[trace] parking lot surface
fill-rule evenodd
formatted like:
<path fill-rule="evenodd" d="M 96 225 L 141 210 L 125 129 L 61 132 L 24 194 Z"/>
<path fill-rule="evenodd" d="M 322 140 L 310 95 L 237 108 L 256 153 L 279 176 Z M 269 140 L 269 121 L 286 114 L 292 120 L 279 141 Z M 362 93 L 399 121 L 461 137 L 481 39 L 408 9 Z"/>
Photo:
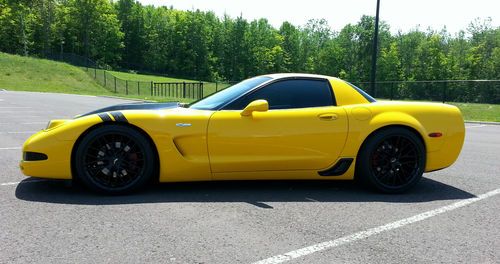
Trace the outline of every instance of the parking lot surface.
<path fill-rule="evenodd" d="M 40 181 L 23 176 L 18 167 L 23 142 L 33 133 L 43 128 L 50 119 L 67 118 L 102 107 L 128 101 L 112 98 L 42 93 L 0 91 L 0 263 L 252 263 L 260 261 L 266 263 L 382 263 L 500 263 L 500 161 L 500 125 L 466 124 L 466 142 L 458 160 L 451 168 L 426 174 L 417 187 L 406 194 L 388 195 L 371 192 L 351 182 L 319 181 L 282 181 L 173 183 L 156 185 L 138 194 L 114 197 L 97 195 L 65 181 Z"/>

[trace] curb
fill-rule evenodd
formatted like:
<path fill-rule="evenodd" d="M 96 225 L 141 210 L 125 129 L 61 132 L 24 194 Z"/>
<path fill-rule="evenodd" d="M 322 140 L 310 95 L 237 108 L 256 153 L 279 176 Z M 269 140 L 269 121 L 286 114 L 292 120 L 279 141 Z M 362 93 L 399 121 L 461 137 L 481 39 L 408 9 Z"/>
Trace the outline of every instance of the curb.
<path fill-rule="evenodd" d="M 476 124 L 493 125 L 500 125 L 500 122 L 483 121 L 475 121 L 467 120 L 463 122 L 467 123 Z"/>

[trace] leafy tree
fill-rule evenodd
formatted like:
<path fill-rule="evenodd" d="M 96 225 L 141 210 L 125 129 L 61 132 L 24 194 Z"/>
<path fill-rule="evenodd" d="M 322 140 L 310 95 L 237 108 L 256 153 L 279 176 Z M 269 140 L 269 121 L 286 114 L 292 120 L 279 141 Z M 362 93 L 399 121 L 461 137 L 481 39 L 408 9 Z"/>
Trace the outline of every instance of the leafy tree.
<path fill-rule="evenodd" d="M 308 72 L 338 76 L 356 83 L 369 81 L 373 48 L 374 17 L 362 16 L 358 22 L 346 25 L 338 32 L 333 32 L 325 19 L 312 19 L 300 27 L 285 21 L 277 30 L 265 19 L 247 20 L 240 16 L 233 18 L 226 15 L 219 19 L 214 13 L 197 10 L 184 11 L 168 7 L 144 6 L 134 0 L 0 0 L 0 51 L 33 56 L 47 56 L 51 53 L 75 53 L 95 60 L 103 66 L 138 70 L 202 80 L 237 81 L 252 76 L 275 72 Z M 413 29 L 408 32 L 391 34 L 387 23 L 381 21 L 380 26 L 377 80 L 496 79 L 500 79 L 500 27 L 493 27 L 491 19 L 477 19 L 470 24 L 468 28 L 454 35 L 449 34 L 444 27 L 441 31 Z M 489 89 L 463 85 L 448 89 L 458 98 L 470 98 L 473 94 L 485 99 L 499 93 Z M 426 89 L 415 89 L 406 85 L 401 85 L 396 89 L 404 95 L 427 96 Z"/>

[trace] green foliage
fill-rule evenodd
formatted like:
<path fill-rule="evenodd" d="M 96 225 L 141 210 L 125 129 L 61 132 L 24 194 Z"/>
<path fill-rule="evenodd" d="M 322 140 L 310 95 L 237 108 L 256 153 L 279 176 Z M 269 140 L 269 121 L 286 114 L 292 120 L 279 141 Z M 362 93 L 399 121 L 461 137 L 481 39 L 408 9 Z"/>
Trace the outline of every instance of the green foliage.
<path fill-rule="evenodd" d="M 300 28 L 285 21 L 277 30 L 265 19 L 248 21 L 242 17 L 217 17 L 214 13 L 196 10 L 184 11 L 166 7 L 144 6 L 134 0 L 0 0 L 0 51 L 24 55 L 44 56 L 48 53 L 70 52 L 89 57 L 105 67 L 132 69 L 198 80 L 219 81 L 228 80 L 235 81 L 256 75 L 275 72 L 307 72 L 331 75 L 358 82 L 368 81 L 370 74 L 374 17 L 363 15 L 357 23 L 345 25 L 339 32 L 333 32 L 325 19 L 313 19 Z M 389 26 L 383 20 L 380 25 L 380 43 L 377 80 L 381 81 L 390 80 L 486 79 L 500 79 L 500 28 L 491 27 L 491 19 L 473 21 L 468 28 L 452 36 L 444 29 L 440 31 L 415 29 L 405 33 L 390 34 Z M 415 91 L 416 96 L 423 96 L 424 91 Z"/>

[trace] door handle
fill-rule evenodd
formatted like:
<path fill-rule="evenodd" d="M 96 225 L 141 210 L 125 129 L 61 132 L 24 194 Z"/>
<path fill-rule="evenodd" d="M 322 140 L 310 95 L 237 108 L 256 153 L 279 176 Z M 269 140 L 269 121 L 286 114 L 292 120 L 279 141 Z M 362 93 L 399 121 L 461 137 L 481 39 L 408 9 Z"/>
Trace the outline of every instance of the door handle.
<path fill-rule="evenodd" d="M 318 117 L 320 120 L 329 121 L 338 119 L 338 115 L 334 113 L 324 113 L 326 114 L 322 114 L 318 115 Z"/>

